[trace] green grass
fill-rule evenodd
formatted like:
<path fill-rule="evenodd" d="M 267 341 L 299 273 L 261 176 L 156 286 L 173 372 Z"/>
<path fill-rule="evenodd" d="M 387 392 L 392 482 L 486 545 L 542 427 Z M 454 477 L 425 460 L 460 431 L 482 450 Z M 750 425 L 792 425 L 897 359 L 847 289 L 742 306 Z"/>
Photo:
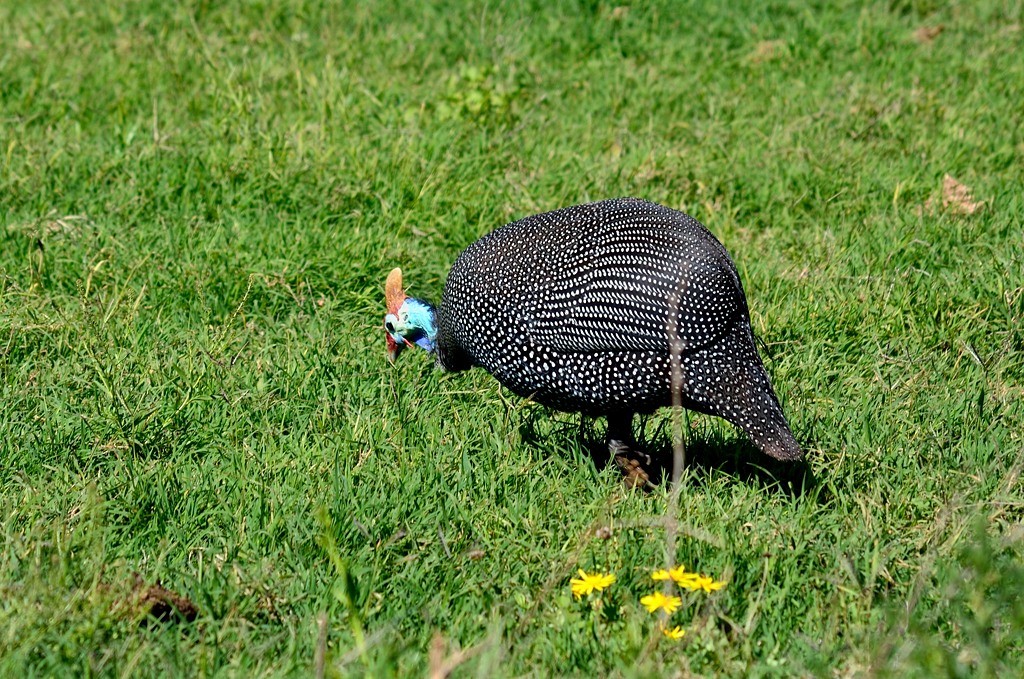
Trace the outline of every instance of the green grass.
<path fill-rule="evenodd" d="M 472 648 L 453 676 L 1012 676 L 1023 663 L 1024 239 L 1024 34 L 1021 2 L 728 3 L 664 2 L 621 10 L 604 3 L 322 2 L 269 0 L 234 3 L 11 2 L 0 5 L 0 669 L 4 676 L 310 676 L 321 659 L 328 675 L 424 676 L 436 633 L 447 656 Z M 464 246 L 506 221 L 543 210 L 623 194 L 640 196 L 685 210 L 716 232 L 738 263 L 771 375 L 814 474 L 813 484 L 759 458 L 729 424 L 690 414 L 685 429 L 693 460 L 681 480 L 676 561 L 730 581 L 715 596 L 690 598 L 675 619 L 689 630 L 680 643 L 663 639 L 638 600 L 666 557 L 667 489 L 633 494 L 588 456 L 603 427 L 524 403 L 482 372 L 441 375 L 420 352 L 387 364 L 381 327 L 384 276 L 399 264 L 413 293 L 438 299 L 447 269 Z M 141 620 L 127 600 L 135 573 L 192 599 L 200 611 L 195 622 Z M 615 572 L 618 580 L 597 609 L 571 599 L 568 581 L 578 567 Z M 965 184 L 985 207 L 970 216 L 940 207 L 945 174 Z M 664 446 L 670 428 L 664 412 L 647 425 L 651 446 Z M 917 28 L 943 26 L 931 43 L 914 38 Z"/>

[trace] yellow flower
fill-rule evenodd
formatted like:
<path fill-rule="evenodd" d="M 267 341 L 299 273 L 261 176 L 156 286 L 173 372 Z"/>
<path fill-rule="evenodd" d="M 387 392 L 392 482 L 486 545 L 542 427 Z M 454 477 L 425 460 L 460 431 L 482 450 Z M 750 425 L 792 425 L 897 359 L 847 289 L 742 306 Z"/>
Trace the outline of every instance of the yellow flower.
<path fill-rule="evenodd" d="M 574 578 L 570 580 L 571 588 L 574 595 L 578 599 L 595 591 L 601 591 L 615 582 L 615 578 L 614 574 L 588 574 L 581 569 L 578 569 L 579 579 Z"/>
<path fill-rule="evenodd" d="M 663 628 L 662 627 L 662 631 L 665 636 L 673 640 L 678 640 L 682 638 L 685 634 L 685 630 L 678 626 L 671 629 Z"/>
<path fill-rule="evenodd" d="M 690 582 L 698 576 L 694 573 L 686 573 L 684 566 L 679 566 L 669 571 L 669 575 L 675 583 L 685 587 Z"/>
<path fill-rule="evenodd" d="M 659 609 L 663 609 L 666 613 L 670 615 L 679 608 L 682 602 L 679 597 L 671 596 L 666 596 L 660 592 L 656 592 L 652 594 L 641 598 L 640 603 L 646 607 L 649 612 L 653 613 Z"/>
<path fill-rule="evenodd" d="M 711 576 L 698 576 L 693 580 L 692 585 L 686 585 L 688 589 L 695 591 L 702 588 L 707 594 L 720 589 L 725 586 L 726 582 L 714 580 Z"/>
<path fill-rule="evenodd" d="M 688 590 L 693 591 L 699 590 L 701 587 L 700 583 L 701 579 L 701 576 L 697 574 L 686 574 L 690 577 L 678 582 L 679 586 Z"/>
<path fill-rule="evenodd" d="M 685 566 L 678 566 L 669 570 L 660 569 L 653 572 L 651 576 L 653 580 L 658 581 L 670 580 L 681 586 L 690 589 L 697 589 L 693 585 L 694 580 L 699 577 L 698 574 L 686 572 Z"/>

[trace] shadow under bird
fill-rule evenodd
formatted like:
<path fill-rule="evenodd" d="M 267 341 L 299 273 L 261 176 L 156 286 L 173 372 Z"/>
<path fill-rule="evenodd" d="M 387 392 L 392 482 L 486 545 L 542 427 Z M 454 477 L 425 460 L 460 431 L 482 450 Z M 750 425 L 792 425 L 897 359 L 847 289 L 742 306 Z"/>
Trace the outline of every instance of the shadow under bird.
<path fill-rule="evenodd" d="M 569 207 L 511 222 L 473 243 L 458 257 L 448 276 L 440 306 L 404 294 L 401 269 L 394 269 L 387 278 L 385 327 L 389 358 L 393 361 L 405 346 L 416 345 L 432 353 L 443 370 L 460 371 L 479 365 L 516 394 L 552 408 L 608 418 L 608 450 L 621 465 L 632 443 L 632 416 L 672 405 L 673 346 L 682 372 L 675 379 L 684 408 L 723 418 L 741 428 L 762 452 L 778 460 L 799 460 L 802 456 L 755 347 L 746 299 L 736 268 L 725 248 L 701 223 L 684 213 L 641 199 L 622 198 Z"/>

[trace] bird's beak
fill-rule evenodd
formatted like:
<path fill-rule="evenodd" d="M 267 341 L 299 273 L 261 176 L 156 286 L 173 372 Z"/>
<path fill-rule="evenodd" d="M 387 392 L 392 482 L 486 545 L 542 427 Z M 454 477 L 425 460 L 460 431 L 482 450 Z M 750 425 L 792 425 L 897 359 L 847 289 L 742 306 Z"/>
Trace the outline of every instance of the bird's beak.
<path fill-rule="evenodd" d="M 387 338 L 387 356 L 389 361 L 394 364 L 399 353 L 401 352 L 403 345 L 397 343 L 388 333 Z"/>

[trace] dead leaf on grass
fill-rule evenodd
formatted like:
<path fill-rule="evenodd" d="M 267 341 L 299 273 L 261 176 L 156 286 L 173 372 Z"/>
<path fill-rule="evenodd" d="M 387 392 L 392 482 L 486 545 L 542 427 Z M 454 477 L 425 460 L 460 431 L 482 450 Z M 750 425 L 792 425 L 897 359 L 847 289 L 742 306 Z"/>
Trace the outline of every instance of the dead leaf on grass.
<path fill-rule="evenodd" d="M 748 58 L 754 63 L 760 63 L 774 60 L 785 55 L 787 51 L 787 43 L 783 40 L 765 40 L 757 43 Z"/>
<path fill-rule="evenodd" d="M 971 193 L 971 189 L 948 174 L 943 177 L 942 198 L 942 209 L 948 213 L 960 215 L 973 215 L 985 205 L 985 201 L 975 201 Z M 926 200 L 922 208 L 918 208 L 918 214 L 935 214 L 937 202 L 934 196 Z"/>
<path fill-rule="evenodd" d="M 126 617 L 145 619 L 152 618 L 165 622 L 177 619 L 192 622 L 198 617 L 199 609 L 191 600 L 164 587 L 158 582 L 147 587 L 140 575 L 136 572 L 131 592 L 124 598 L 116 602 L 114 608 L 121 610 Z"/>
<path fill-rule="evenodd" d="M 946 173 L 943 179 L 943 208 L 956 214 L 971 215 L 984 206 L 984 201 L 975 201 L 969 188 Z"/>
<path fill-rule="evenodd" d="M 914 39 L 921 44 L 930 44 L 943 32 L 945 28 L 943 24 L 938 24 L 933 26 L 921 26 L 913 32 Z"/>

